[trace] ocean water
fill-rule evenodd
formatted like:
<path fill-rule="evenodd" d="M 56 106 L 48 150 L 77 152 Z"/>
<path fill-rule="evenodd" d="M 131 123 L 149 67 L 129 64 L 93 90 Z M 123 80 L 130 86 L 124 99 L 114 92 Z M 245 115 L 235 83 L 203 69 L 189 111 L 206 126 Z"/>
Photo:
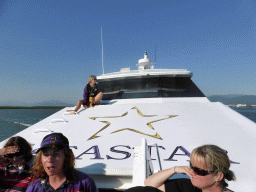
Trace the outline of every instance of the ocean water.
<path fill-rule="evenodd" d="M 246 117 L 255 122 L 256 124 L 256 107 L 248 107 L 246 108 L 234 108 L 234 110 Z"/>
<path fill-rule="evenodd" d="M 60 110 L 61 109 L 0 109 L 0 141 L 2 141 L 14 134 L 19 132 L 28 127 L 34 124 L 51 115 Z M 256 123 L 256 108 L 235 108 L 233 109 Z"/>
<path fill-rule="evenodd" d="M 60 109 L 56 108 L 58 109 L 0 109 L 0 141 L 2 141 L 14 134 L 19 132 L 34 124 L 51 115 L 60 110 Z"/>

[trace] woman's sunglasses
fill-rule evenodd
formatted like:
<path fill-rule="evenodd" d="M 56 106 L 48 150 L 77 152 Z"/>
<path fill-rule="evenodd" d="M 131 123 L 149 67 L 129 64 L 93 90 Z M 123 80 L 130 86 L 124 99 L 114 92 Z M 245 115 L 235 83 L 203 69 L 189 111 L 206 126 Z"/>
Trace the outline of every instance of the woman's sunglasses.
<path fill-rule="evenodd" d="M 211 174 L 216 172 L 214 171 L 209 171 L 205 170 L 192 166 L 191 162 L 190 161 L 190 166 L 192 170 L 193 170 L 195 174 L 202 176 L 205 176 Z"/>

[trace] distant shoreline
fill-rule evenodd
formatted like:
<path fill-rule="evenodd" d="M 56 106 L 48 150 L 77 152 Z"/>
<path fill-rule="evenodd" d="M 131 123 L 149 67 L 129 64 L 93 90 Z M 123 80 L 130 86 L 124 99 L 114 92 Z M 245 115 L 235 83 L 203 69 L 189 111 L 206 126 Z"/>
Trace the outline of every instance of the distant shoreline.
<path fill-rule="evenodd" d="M 13 106 L 0 106 L 0 109 L 61 109 L 66 107 L 64 106 L 41 106 L 27 107 Z"/>

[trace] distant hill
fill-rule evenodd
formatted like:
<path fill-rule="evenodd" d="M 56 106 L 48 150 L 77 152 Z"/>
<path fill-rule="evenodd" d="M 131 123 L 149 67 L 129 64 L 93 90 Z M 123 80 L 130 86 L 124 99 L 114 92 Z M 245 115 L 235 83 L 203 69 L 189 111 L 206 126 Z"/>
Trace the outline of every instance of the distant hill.
<path fill-rule="evenodd" d="M 241 104 L 252 105 L 256 105 L 256 95 L 214 95 L 206 97 L 212 102 L 222 102 L 222 103 L 227 105 L 234 104 Z"/>
<path fill-rule="evenodd" d="M 33 106 L 61 106 L 70 107 L 75 106 L 75 103 L 71 104 L 72 103 L 67 103 L 56 100 L 51 100 L 53 101 L 46 101 L 37 103 L 33 103 Z"/>
<path fill-rule="evenodd" d="M 75 100 L 74 103 L 68 103 L 56 100 L 52 100 L 50 101 L 44 101 L 32 103 L 24 102 L 10 101 L 0 102 L 0 106 L 15 106 L 30 107 L 43 106 L 60 107 L 70 107 L 75 106 L 76 102 Z"/>

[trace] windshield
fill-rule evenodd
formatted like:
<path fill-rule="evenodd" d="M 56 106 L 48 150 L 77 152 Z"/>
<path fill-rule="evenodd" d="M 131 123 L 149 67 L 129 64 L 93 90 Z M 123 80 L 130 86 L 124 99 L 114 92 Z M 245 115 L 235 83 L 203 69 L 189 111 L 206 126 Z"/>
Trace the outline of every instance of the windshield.
<path fill-rule="evenodd" d="M 141 77 L 134 77 L 126 78 L 110 79 L 98 80 L 98 82 L 100 89 L 103 93 L 103 100 L 122 99 L 141 98 L 164 97 L 204 97 L 203 93 L 199 90 L 189 77 L 181 77 L 159 76 L 145 76 Z"/>

